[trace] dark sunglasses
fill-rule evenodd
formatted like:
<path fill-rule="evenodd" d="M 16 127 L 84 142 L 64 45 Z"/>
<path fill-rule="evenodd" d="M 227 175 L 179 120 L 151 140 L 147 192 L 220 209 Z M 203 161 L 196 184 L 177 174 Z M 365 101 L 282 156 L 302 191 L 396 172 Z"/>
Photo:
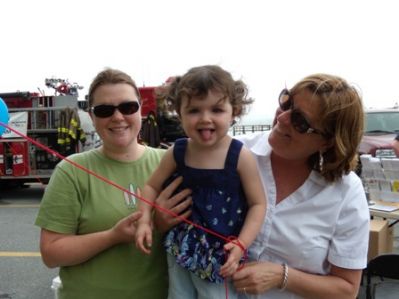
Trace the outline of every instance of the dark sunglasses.
<path fill-rule="evenodd" d="M 297 109 L 293 107 L 294 102 L 292 97 L 287 89 L 283 89 L 279 96 L 279 105 L 282 111 L 286 111 L 291 110 L 291 114 L 290 119 L 291 123 L 295 130 L 302 134 L 307 133 L 307 134 L 311 133 L 318 134 L 325 136 L 325 134 L 319 130 L 311 127 L 309 123 L 303 114 Z"/>
<path fill-rule="evenodd" d="M 130 101 L 128 102 L 124 102 L 116 106 L 112 105 L 108 105 L 104 104 L 95 106 L 90 108 L 96 117 L 103 118 L 111 117 L 114 113 L 117 108 L 121 114 L 126 115 L 130 115 L 135 113 L 139 110 L 140 106 L 140 104 L 136 101 Z"/>

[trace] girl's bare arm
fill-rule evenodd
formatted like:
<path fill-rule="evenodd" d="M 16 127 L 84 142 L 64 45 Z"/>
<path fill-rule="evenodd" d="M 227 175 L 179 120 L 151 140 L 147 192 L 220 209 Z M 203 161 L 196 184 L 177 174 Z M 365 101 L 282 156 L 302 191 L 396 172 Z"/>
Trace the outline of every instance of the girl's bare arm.
<path fill-rule="evenodd" d="M 238 238 L 247 248 L 253 242 L 261 228 L 261 227 L 264 222 L 267 204 L 267 200 L 260 176 L 255 159 L 250 151 L 244 147 L 243 147 L 241 151 L 238 163 L 238 171 L 247 201 L 248 205 L 248 212 L 245 221 Z"/>

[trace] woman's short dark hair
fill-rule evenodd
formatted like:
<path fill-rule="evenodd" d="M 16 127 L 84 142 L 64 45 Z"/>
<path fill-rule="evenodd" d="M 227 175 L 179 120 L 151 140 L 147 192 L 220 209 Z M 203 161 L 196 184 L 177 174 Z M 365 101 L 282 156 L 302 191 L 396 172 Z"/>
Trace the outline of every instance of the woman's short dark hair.
<path fill-rule="evenodd" d="M 99 87 L 106 84 L 117 84 L 122 83 L 127 84 L 133 87 L 139 100 L 140 100 L 140 94 L 136 84 L 132 78 L 127 74 L 119 70 L 110 68 L 106 68 L 106 69 L 97 74 L 93 80 L 89 88 L 88 99 L 88 107 L 92 107 L 93 101 L 94 101 L 93 96 L 94 93 L 97 89 Z"/>

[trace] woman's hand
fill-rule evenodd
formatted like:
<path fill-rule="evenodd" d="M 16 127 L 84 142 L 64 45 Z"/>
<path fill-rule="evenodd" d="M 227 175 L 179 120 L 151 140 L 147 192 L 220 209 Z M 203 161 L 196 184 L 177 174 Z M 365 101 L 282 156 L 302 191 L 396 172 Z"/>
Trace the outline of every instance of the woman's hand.
<path fill-rule="evenodd" d="M 191 209 L 189 209 L 192 203 L 192 198 L 188 195 L 192 194 L 190 189 L 186 189 L 172 196 L 173 193 L 176 189 L 182 182 L 183 178 L 182 177 L 178 177 L 169 185 L 162 191 L 154 203 L 163 210 L 156 208 L 155 211 L 154 223 L 156 228 L 161 232 L 165 232 L 182 221 L 182 218 L 188 218 L 191 214 Z M 179 218 L 174 215 L 179 215 Z"/>
<path fill-rule="evenodd" d="M 283 269 L 282 265 L 268 262 L 251 262 L 246 264 L 243 268 L 235 273 L 232 277 L 234 285 L 238 292 L 242 293 L 255 294 L 261 294 L 266 292 L 270 289 L 275 288 L 279 288 L 283 281 Z"/>
<path fill-rule="evenodd" d="M 358 293 L 361 278 L 362 270 L 354 270 L 342 268 L 331 265 L 330 275 L 318 275 L 305 272 L 292 268 L 288 269 L 288 283 L 286 286 L 288 291 L 296 294 L 302 298 L 318 298 L 333 299 L 337 298 L 348 299 L 352 299 L 356 297 Z M 232 277 L 234 285 L 238 292 L 252 294 L 262 294 L 273 288 L 280 288 L 284 280 L 284 269 L 282 265 L 265 261 L 263 262 L 255 262 L 249 263 L 242 269 L 236 272 Z"/>
<path fill-rule="evenodd" d="M 110 229 L 110 233 L 111 237 L 114 241 L 115 244 L 132 242 L 135 240 L 136 226 L 136 221 L 142 216 L 142 212 L 138 211 L 137 211 L 122 219 L 114 225 L 114 227 Z"/>

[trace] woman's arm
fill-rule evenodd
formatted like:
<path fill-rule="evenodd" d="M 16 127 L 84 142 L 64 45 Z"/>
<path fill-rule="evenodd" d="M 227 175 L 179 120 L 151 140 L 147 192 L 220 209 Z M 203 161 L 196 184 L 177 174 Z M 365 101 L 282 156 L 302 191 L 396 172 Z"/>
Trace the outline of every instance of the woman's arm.
<path fill-rule="evenodd" d="M 58 233 L 44 229 L 41 230 L 40 244 L 40 248 L 43 261 L 49 268 L 64 266 L 71 266 L 83 263 L 95 256 L 99 253 L 117 244 L 124 243 L 128 243 L 134 241 L 135 232 L 136 228 L 134 223 L 142 216 L 141 212 L 136 212 L 119 221 L 114 227 L 108 230 L 99 232 L 82 235 L 71 235 Z"/>
<path fill-rule="evenodd" d="M 358 294 L 362 270 L 354 270 L 342 268 L 332 265 L 330 275 L 315 275 L 300 271 L 292 268 L 288 268 L 288 278 L 286 286 L 286 290 L 297 294 L 304 298 L 315 299 L 354 299 Z M 283 285 L 284 277 L 284 270 L 282 265 L 268 262 L 256 262 L 252 263 L 248 263 L 244 268 L 233 275 L 234 285 L 239 292 L 245 292 L 249 294 L 262 294 L 273 288 L 279 288 Z"/>

